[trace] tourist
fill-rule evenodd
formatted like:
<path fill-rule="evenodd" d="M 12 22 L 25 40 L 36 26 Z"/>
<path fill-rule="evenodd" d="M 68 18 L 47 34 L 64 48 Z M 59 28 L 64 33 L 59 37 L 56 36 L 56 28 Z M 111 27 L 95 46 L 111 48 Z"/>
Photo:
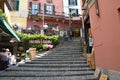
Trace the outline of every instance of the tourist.
<path fill-rule="evenodd" d="M 12 63 L 11 59 L 12 55 L 8 48 L 7 48 L 5 52 L 6 55 L 8 59 L 9 67 Z"/>
<path fill-rule="evenodd" d="M 89 46 L 88 53 L 91 53 L 92 52 L 93 42 L 92 36 L 90 34 L 89 39 Z"/>
<path fill-rule="evenodd" d="M 48 31 L 46 30 L 48 30 L 48 26 L 46 22 L 44 26 L 43 24 L 44 32 L 44 33 L 46 36 Z"/>
<path fill-rule="evenodd" d="M 3 70 L 7 68 L 8 66 L 8 62 L 9 64 L 8 59 L 6 55 L 6 49 L 4 48 L 3 48 L 1 53 L 0 51 L 0 70 Z"/>
<path fill-rule="evenodd" d="M 68 41 L 71 41 L 72 37 L 71 39 L 71 30 L 69 28 L 67 31 L 67 37 Z"/>

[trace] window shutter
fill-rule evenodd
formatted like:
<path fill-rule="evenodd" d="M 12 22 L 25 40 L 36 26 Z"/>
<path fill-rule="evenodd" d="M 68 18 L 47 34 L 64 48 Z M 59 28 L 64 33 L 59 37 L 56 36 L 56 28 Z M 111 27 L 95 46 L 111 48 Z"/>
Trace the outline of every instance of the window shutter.
<path fill-rule="evenodd" d="M 76 4 L 77 6 L 77 0 L 75 0 Z"/>
<path fill-rule="evenodd" d="M 68 0 L 68 5 L 70 5 L 70 0 Z"/>
<path fill-rule="evenodd" d="M 32 2 L 29 2 L 29 8 L 32 9 Z"/>
<path fill-rule="evenodd" d="M 76 16 L 80 16 L 78 14 L 78 9 L 76 9 Z"/>
<path fill-rule="evenodd" d="M 39 3 L 39 14 L 41 11 L 41 3 Z"/>
<path fill-rule="evenodd" d="M 53 5 L 53 10 L 52 14 L 55 14 L 55 5 Z"/>
<path fill-rule="evenodd" d="M 69 17 L 72 17 L 72 11 L 70 7 L 69 12 Z"/>
<path fill-rule="evenodd" d="M 46 14 L 46 4 L 44 4 L 44 14 Z"/>
<path fill-rule="evenodd" d="M 16 9 L 18 12 L 19 8 L 19 0 L 17 0 L 16 3 Z"/>

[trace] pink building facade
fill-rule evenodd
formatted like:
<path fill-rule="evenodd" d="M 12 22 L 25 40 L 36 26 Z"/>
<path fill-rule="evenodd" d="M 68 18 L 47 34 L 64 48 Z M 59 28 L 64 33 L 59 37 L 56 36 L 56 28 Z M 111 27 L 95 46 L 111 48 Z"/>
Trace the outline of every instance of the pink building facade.
<path fill-rule="evenodd" d="M 45 22 L 46 23 L 47 23 L 49 27 L 59 27 L 59 29 L 62 28 L 73 28 L 71 29 L 75 28 L 79 30 L 80 30 L 81 25 L 82 27 L 81 22 L 81 18 L 79 17 L 74 16 L 74 18 L 72 15 L 72 18 L 69 14 L 69 16 L 65 16 L 65 13 L 63 7 L 64 7 L 63 2 L 64 4 L 63 0 L 28 0 L 29 18 L 28 16 L 27 23 L 27 28 L 35 26 L 41 29 L 42 29 L 42 28 Z M 80 0 L 75 0 L 78 1 Z M 74 30 L 73 31 L 74 33 Z"/>
<path fill-rule="evenodd" d="M 120 31 L 120 0 L 94 0 L 96 1 L 92 0 L 95 1 L 90 3 L 93 5 L 87 6 L 89 10 L 89 11 L 87 15 L 89 16 L 90 25 L 89 25 L 91 29 L 92 34 L 94 43 L 93 43 L 95 58 L 96 68 L 100 68 L 102 69 L 104 73 L 108 74 L 111 79 L 110 80 L 119 80 L 120 78 L 118 78 L 118 77 L 120 70 L 120 63 L 119 65 L 120 57 L 120 40 L 119 42 L 120 36 L 119 37 Z M 86 4 L 88 3 L 86 2 L 81 6 L 85 7 L 85 3 Z M 117 73 L 118 75 L 114 75 L 115 72 L 115 74 Z M 91 0 L 87 0 L 89 1 Z M 84 12 L 85 14 L 85 11 Z M 116 76 L 116 79 L 115 78 Z"/>

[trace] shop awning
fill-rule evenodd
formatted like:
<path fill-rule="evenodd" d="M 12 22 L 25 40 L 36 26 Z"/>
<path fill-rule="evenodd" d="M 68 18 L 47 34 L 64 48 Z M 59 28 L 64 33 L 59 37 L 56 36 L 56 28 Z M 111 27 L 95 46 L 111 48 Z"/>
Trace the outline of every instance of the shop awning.
<path fill-rule="evenodd" d="M 13 37 L 17 39 L 18 41 L 22 41 L 20 39 L 16 34 L 12 28 L 8 25 L 6 21 L 1 18 L 0 19 L 0 27 L 2 30 L 8 34 L 9 34 Z"/>

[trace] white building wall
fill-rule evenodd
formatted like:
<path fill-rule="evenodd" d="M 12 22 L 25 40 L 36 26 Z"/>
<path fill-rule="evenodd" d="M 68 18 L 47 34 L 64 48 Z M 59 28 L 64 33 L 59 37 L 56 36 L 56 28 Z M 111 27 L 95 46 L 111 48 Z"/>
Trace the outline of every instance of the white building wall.
<path fill-rule="evenodd" d="M 65 17 L 66 16 L 70 16 L 68 15 L 69 13 L 69 9 L 68 0 L 63 0 L 63 9 Z"/>

